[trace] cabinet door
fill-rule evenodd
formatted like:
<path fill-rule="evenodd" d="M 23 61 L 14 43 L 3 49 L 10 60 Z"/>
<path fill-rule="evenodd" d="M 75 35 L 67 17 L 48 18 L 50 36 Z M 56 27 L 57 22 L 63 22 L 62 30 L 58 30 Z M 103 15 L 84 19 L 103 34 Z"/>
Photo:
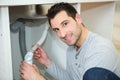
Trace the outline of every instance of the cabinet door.
<path fill-rule="evenodd" d="M 12 71 L 12 64 L 11 55 L 11 51 L 10 36 L 9 21 L 9 16 L 8 7 L 0 7 L 0 80 L 13 80 Z"/>

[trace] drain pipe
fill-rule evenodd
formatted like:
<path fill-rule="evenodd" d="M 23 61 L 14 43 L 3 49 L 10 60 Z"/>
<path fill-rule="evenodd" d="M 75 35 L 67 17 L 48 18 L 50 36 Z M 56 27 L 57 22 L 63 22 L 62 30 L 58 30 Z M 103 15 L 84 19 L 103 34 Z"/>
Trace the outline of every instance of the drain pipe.
<path fill-rule="evenodd" d="M 21 53 L 23 60 L 25 55 L 27 52 L 26 46 L 25 35 L 25 23 L 28 22 L 33 22 L 33 20 L 31 19 L 26 19 L 21 18 L 17 19 L 14 23 L 10 24 L 10 26 L 11 31 L 15 32 L 18 31 L 19 31 L 19 40 L 20 50 L 22 54 Z"/>

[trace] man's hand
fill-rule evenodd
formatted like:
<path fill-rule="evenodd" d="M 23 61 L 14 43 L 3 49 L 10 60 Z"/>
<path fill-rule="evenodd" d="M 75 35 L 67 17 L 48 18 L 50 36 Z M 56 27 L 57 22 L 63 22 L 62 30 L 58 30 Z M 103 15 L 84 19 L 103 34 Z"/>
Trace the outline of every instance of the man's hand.
<path fill-rule="evenodd" d="M 42 49 L 43 48 L 38 45 L 38 47 L 34 52 L 34 56 L 33 56 L 35 60 L 36 60 L 41 64 L 42 64 L 47 67 L 51 65 L 51 62 L 45 51 Z"/>
<path fill-rule="evenodd" d="M 40 74 L 39 70 L 36 65 L 33 64 L 33 65 L 28 64 L 27 62 L 23 61 L 20 66 L 20 76 L 25 80 L 45 80 L 45 78 L 41 75 Z"/>

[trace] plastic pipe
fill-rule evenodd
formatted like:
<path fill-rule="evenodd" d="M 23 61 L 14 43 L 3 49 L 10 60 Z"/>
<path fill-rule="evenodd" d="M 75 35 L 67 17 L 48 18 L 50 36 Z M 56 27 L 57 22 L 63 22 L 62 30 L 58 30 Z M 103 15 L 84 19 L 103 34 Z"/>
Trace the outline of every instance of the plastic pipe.
<path fill-rule="evenodd" d="M 27 63 L 32 64 L 33 62 L 33 52 L 37 49 L 37 45 L 42 45 L 44 42 L 47 36 L 48 31 L 49 27 L 47 24 L 48 23 L 44 23 L 46 24 L 45 29 L 43 32 L 43 33 L 39 41 L 29 50 L 25 56 L 25 58 L 24 58 Z"/>
<path fill-rule="evenodd" d="M 24 57 L 27 51 L 26 47 L 25 34 L 25 24 L 21 22 L 17 21 L 13 22 L 15 23 L 10 24 L 10 27 L 11 31 L 15 32 L 19 30 L 19 42 L 21 54 L 23 59 L 24 59 Z"/>

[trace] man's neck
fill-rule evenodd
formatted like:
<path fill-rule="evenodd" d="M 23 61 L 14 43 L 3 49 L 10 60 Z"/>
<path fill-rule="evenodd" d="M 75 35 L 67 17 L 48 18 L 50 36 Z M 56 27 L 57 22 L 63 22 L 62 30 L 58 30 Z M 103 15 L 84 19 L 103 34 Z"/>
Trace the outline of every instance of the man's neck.
<path fill-rule="evenodd" d="M 81 36 L 78 41 L 76 45 L 75 46 L 77 51 L 85 41 L 88 34 L 88 29 L 85 27 L 83 27 L 82 31 Z"/>

